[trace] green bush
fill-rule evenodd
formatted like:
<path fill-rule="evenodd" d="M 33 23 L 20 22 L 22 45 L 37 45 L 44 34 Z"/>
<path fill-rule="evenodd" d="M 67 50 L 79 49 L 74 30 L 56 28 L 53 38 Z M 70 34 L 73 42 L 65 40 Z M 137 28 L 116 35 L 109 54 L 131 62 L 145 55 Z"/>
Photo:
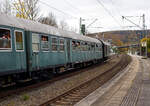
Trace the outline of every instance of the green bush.
<path fill-rule="evenodd" d="M 30 98 L 29 95 L 25 94 L 22 96 L 23 101 L 24 100 L 25 101 L 29 99 Z"/>

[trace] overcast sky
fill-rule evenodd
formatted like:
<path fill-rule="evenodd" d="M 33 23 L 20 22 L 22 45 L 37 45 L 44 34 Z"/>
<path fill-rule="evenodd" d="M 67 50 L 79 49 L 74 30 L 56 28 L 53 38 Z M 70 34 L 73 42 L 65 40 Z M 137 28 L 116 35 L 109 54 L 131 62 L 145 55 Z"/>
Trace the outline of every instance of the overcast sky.
<path fill-rule="evenodd" d="M 144 14 L 145 14 L 146 20 L 146 24 L 150 29 L 150 0 L 40 0 L 39 4 L 40 8 L 40 13 L 45 15 L 43 16 L 45 16 L 50 12 L 52 12 L 56 17 L 58 21 L 63 20 L 64 20 L 71 26 L 77 29 L 79 29 L 79 18 L 81 17 L 86 20 L 82 23 L 87 25 L 85 26 L 87 26 L 93 22 L 96 18 L 98 19 L 95 23 L 91 25 L 88 29 L 91 32 L 96 32 L 113 30 L 128 29 L 138 29 L 140 28 L 132 27 L 133 28 L 126 27 L 126 28 L 122 26 L 134 26 L 134 25 L 125 20 L 123 22 L 122 17 L 123 16 L 141 16 Z M 141 26 L 142 26 L 142 18 L 138 17 L 135 17 L 131 18 L 127 18 L 129 19 L 135 23 Z M 101 28 L 92 28 L 94 27 L 103 27 Z M 0 0 L 0 1 L 4 1 L 2 0 Z"/>
<path fill-rule="evenodd" d="M 82 22 L 86 24 L 86 26 L 93 22 L 96 18 L 98 19 L 95 23 L 91 25 L 88 29 L 91 32 L 95 32 L 112 30 L 125 29 L 138 29 L 140 28 L 132 27 L 122 27 L 125 26 L 134 26 L 134 25 L 125 20 L 123 22 L 122 17 L 123 16 L 141 16 L 144 14 L 145 14 L 146 20 L 146 24 L 148 27 L 149 29 L 150 25 L 150 0 L 40 0 L 51 6 L 55 7 L 55 8 L 60 10 L 65 13 L 63 13 L 59 12 L 47 6 L 41 2 L 40 3 L 41 13 L 44 13 L 45 15 L 49 12 L 47 11 L 54 13 L 57 19 L 60 20 L 65 20 L 71 26 L 78 28 L 79 26 L 79 17 L 81 17 L 86 20 Z M 142 18 L 138 17 L 134 17 L 130 18 L 127 19 L 129 19 L 135 23 L 141 26 L 142 26 Z M 104 27 L 102 28 L 92 28 L 94 27 Z"/>

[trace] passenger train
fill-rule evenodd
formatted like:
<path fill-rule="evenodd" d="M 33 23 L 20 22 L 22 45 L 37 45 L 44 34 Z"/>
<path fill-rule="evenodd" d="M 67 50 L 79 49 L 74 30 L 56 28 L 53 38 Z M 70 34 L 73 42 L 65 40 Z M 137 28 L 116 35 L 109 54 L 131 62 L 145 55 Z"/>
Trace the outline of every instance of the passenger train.
<path fill-rule="evenodd" d="M 103 41 L 71 32 L 62 30 L 51 26 L 42 24 L 38 22 L 18 18 L 2 14 L 0 14 L 0 86 L 14 82 L 17 82 L 23 80 L 30 79 L 34 79 L 48 76 L 53 73 L 61 73 L 65 71 L 67 71 L 72 68 L 81 67 L 83 67 L 89 64 L 93 64 L 103 60 L 105 59 L 109 56 L 110 52 L 110 45 Z"/>

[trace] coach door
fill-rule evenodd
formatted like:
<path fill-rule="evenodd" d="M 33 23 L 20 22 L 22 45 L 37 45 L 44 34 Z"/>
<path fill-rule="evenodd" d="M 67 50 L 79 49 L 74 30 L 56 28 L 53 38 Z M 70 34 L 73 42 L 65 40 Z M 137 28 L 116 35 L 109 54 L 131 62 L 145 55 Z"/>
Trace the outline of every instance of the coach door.
<path fill-rule="evenodd" d="M 25 68 L 25 62 L 26 64 L 25 59 L 24 45 L 24 39 L 23 32 L 18 30 L 15 30 L 15 41 L 16 55 L 17 68 L 20 70 L 26 69 Z"/>
<path fill-rule="evenodd" d="M 71 58 L 70 49 L 70 40 L 68 38 L 67 43 L 67 54 L 68 62 L 71 62 Z"/>
<path fill-rule="evenodd" d="M 39 51 L 40 47 L 39 44 L 40 46 L 39 34 L 37 34 L 33 33 L 32 36 L 32 68 L 36 70 L 39 69 L 39 60 L 40 62 L 39 57 Z"/>

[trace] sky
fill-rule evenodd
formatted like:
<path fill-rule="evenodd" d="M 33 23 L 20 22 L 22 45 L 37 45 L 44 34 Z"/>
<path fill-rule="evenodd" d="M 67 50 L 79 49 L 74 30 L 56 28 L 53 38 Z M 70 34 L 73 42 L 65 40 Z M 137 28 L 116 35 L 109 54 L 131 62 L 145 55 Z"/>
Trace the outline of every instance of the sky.
<path fill-rule="evenodd" d="M 142 28 L 142 17 L 138 17 L 144 15 L 145 13 L 145 21 L 147 28 L 150 28 L 150 0 L 39 0 L 40 13 L 43 17 L 44 16 L 48 15 L 48 13 L 53 13 L 55 16 L 58 22 L 62 20 L 64 20 L 69 26 L 79 30 L 79 21 L 80 17 L 83 19 L 82 24 L 85 24 L 87 28 L 88 25 L 87 31 L 92 33 L 99 32 L 115 30 L 130 30 L 139 29 L 139 28 L 127 21 L 122 19 L 122 16 L 135 16 L 133 17 L 127 17 L 127 18 L 136 24 L 141 26 Z M 126 27 L 128 26 L 134 26 L 132 27 Z M 4 1 L 2 0 L 0 0 L 0 1 Z"/>
<path fill-rule="evenodd" d="M 93 33 L 96 32 L 108 31 L 115 30 L 126 30 L 130 29 L 132 30 L 136 29 L 140 29 L 126 20 L 124 19 L 123 21 L 122 16 L 134 16 L 132 17 L 127 17 L 127 18 L 136 24 L 141 26 L 142 28 L 142 24 L 143 20 L 141 16 L 144 14 L 145 14 L 145 22 L 148 29 L 150 26 L 150 8 L 149 3 L 150 5 L 150 0 L 43 0 L 40 3 L 41 14 L 42 13 L 46 14 L 45 15 L 49 12 L 48 11 L 53 13 L 56 16 L 57 20 L 65 20 L 68 24 L 68 25 L 76 28 L 79 29 L 79 19 L 80 17 L 85 20 L 81 22 L 87 26 L 90 25 L 87 29 L 88 31 Z M 63 12 L 58 12 L 58 11 L 52 8 L 48 7 L 51 6 L 62 11 Z M 96 19 L 98 20 L 96 22 L 92 24 L 91 23 Z M 44 5 L 46 4 L 41 3 L 44 2 L 49 5 L 49 6 Z"/>

